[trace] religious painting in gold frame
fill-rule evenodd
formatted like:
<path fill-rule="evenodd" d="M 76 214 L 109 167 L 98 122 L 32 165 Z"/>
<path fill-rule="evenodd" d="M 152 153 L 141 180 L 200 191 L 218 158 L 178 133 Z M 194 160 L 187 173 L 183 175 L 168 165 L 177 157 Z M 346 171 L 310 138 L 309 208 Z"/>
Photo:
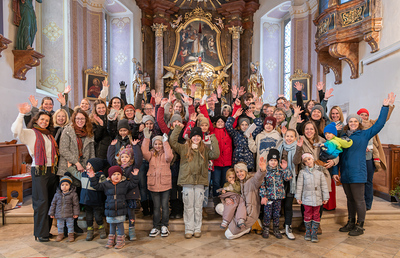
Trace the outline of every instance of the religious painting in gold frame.
<path fill-rule="evenodd" d="M 107 79 L 108 77 L 108 73 L 102 70 L 103 69 L 99 66 L 95 66 L 94 68 L 88 69 L 84 71 L 85 77 L 84 97 L 89 99 L 90 100 L 95 100 L 99 97 L 100 93 L 103 88 L 103 81 Z"/>
<path fill-rule="evenodd" d="M 186 22 L 181 24 L 176 30 L 176 41 L 174 53 L 169 66 L 183 71 L 188 67 L 198 62 L 198 57 L 202 57 L 202 63 L 214 70 L 219 70 L 226 66 L 222 56 L 220 40 L 221 33 L 218 27 L 210 21 L 212 21 L 211 14 L 205 12 L 200 8 L 196 8 L 193 12 L 185 15 Z M 198 32 L 201 25 L 201 33 Z"/>
<path fill-rule="evenodd" d="M 290 88 L 290 101 L 296 103 L 297 103 L 296 98 L 297 89 L 294 87 L 296 82 L 298 82 L 303 86 L 302 93 L 303 98 L 303 102 L 308 102 L 311 98 L 311 87 L 310 83 L 311 75 L 305 73 L 300 69 L 296 69 L 293 75 L 291 75 L 289 79 L 291 87 Z"/>

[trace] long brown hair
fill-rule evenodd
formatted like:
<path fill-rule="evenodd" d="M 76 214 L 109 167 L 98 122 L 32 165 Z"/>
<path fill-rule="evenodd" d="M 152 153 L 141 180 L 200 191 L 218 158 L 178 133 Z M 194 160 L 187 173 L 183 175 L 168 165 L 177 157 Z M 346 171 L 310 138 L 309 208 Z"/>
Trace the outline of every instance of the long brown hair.
<path fill-rule="evenodd" d="M 92 123 L 91 123 L 89 118 L 86 112 L 81 109 L 82 108 L 77 108 L 74 113 L 73 112 L 71 119 L 73 127 L 75 125 L 76 125 L 75 119 L 77 114 L 79 113 L 85 116 L 85 124 L 83 128 L 81 129 L 85 131 L 88 137 L 92 137 L 93 135 L 93 130 Z"/>
<path fill-rule="evenodd" d="M 176 106 L 176 104 L 180 103 L 182 107 L 182 109 L 179 115 L 181 116 L 184 121 L 185 119 L 185 106 L 184 106 L 182 101 L 178 100 L 176 100 L 173 104 L 173 111 L 175 106 Z"/>
<path fill-rule="evenodd" d="M 189 139 L 188 141 L 187 139 L 186 145 L 188 149 L 186 156 L 186 158 L 189 162 L 193 160 L 194 154 L 195 151 L 192 148 L 192 143 L 193 143 L 191 139 Z M 201 157 L 204 159 L 205 159 L 205 155 L 206 147 L 203 141 L 200 141 L 200 143 L 198 149 L 199 152 Z"/>
<path fill-rule="evenodd" d="M 54 107 L 54 100 L 50 97 L 46 96 L 42 99 L 41 104 L 39 108 L 40 110 L 43 109 L 43 105 L 45 100 L 50 100 L 52 103 Z"/>
<path fill-rule="evenodd" d="M 90 117 L 90 121 L 91 123 L 95 123 L 96 125 L 100 124 L 95 120 L 93 115 L 96 114 L 98 116 L 100 116 L 97 112 L 96 108 L 97 106 L 102 104 L 104 105 L 106 109 L 106 114 L 104 115 L 108 115 L 109 113 L 109 108 L 108 110 L 107 106 L 103 100 L 99 99 L 98 99 L 94 101 L 93 111 L 92 112 L 89 117 Z"/>
<path fill-rule="evenodd" d="M 124 101 L 120 98 L 115 96 L 116 97 L 111 98 L 111 100 L 109 102 L 108 109 L 111 109 L 112 108 L 112 104 L 114 99 L 119 99 L 120 101 L 120 102 L 121 107 L 119 108 L 123 110 L 125 106 L 125 105 Z"/>
<path fill-rule="evenodd" d="M 320 103 L 316 102 L 318 101 L 312 100 L 310 100 L 306 102 L 304 108 L 304 112 L 307 116 L 311 116 L 311 114 L 309 110 L 308 111 L 308 106 L 310 102 L 313 102 L 314 104 L 314 106 Z"/>
<path fill-rule="evenodd" d="M 318 129 L 314 122 L 312 121 L 308 121 L 304 124 L 303 129 L 303 135 L 305 132 L 305 127 L 309 124 L 311 124 L 313 126 L 315 133 L 313 138 L 312 139 L 308 139 L 304 134 L 305 139 L 309 141 L 309 142 L 313 147 L 313 144 L 319 141 Z"/>
<path fill-rule="evenodd" d="M 32 129 L 39 119 L 41 115 L 45 115 L 49 116 L 49 124 L 46 129 L 53 133 L 54 129 L 53 121 L 51 113 L 47 111 L 39 111 L 31 120 L 27 126 L 27 128 Z"/>

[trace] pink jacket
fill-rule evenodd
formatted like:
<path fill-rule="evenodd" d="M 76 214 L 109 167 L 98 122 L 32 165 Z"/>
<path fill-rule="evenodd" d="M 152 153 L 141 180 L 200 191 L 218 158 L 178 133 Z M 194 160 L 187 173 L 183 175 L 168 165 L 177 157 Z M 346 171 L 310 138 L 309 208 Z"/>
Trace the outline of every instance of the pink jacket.
<path fill-rule="evenodd" d="M 170 168 L 170 164 L 173 158 L 173 153 L 168 141 L 163 142 L 163 150 L 156 156 L 154 150 L 149 150 L 150 139 L 144 138 L 142 145 L 142 151 L 144 159 L 149 162 L 149 169 L 147 173 L 147 182 L 148 190 L 154 192 L 161 192 L 166 191 L 172 188 L 171 172 Z"/>

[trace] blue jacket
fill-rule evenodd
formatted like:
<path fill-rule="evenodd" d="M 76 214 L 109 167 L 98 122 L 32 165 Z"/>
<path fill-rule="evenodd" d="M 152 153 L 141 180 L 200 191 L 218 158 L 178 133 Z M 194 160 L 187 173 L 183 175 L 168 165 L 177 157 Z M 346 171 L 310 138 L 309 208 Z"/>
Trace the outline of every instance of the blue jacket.
<path fill-rule="evenodd" d="M 369 140 L 378 133 L 384 127 L 387 117 L 389 109 L 388 106 L 383 106 L 380 113 L 379 118 L 373 126 L 366 130 L 359 130 L 354 132 L 349 138 L 353 141 L 353 145 L 349 148 L 343 149 L 343 153 L 341 154 L 340 159 L 341 183 L 367 183 L 367 173 L 365 153 Z M 337 174 L 337 169 L 333 170 L 333 174 Z"/>

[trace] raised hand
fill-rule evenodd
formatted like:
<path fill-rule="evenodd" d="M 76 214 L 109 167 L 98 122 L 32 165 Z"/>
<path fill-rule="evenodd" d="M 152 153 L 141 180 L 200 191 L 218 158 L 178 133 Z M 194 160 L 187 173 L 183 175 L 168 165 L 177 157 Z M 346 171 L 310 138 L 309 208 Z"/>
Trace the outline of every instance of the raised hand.
<path fill-rule="evenodd" d="M 131 175 L 137 176 L 139 172 L 139 169 L 135 168 L 131 173 L 133 174 Z"/>
<path fill-rule="evenodd" d="M 164 98 L 161 100 L 161 107 L 164 107 L 165 105 L 168 101 L 168 99 Z"/>
<path fill-rule="evenodd" d="M 263 100 L 261 98 L 257 98 L 255 101 L 256 110 L 260 111 L 262 109 L 263 105 Z"/>
<path fill-rule="evenodd" d="M 298 142 L 297 140 L 297 145 L 298 147 L 302 147 L 303 145 L 304 140 L 303 137 L 299 137 Z"/>
<path fill-rule="evenodd" d="M 138 144 L 140 140 L 138 139 L 134 139 L 136 140 L 132 140 L 131 143 L 133 146 L 137 145 Z"/>
<path fill-rule="evenodd" d="M 218 85 L 217 90 L 218 99 L 219 98 L 221 98 L 222 94 L 222 92 L 223 90 L 221 85 Z"/>
<path fill-rule="evenodd" d="M 99 117 L 93 112 L 93 117 L 100 125 L 101 126 L 105 125 L 104 124 L 103 120 Z"/>
<path fill-rule="evenodd" d="M 237 110 L 233 117 L 236 118 L 240 116 L 240 114 L 241 116 L 243 112 L 243 108 L 241 108 L 237 109 Z"/>
<path fill-rule="evenodd" d="M 301 118 L 301 116 L 297 116 L 297 123 L 300 124 L 304 122 L 304 119 Z"/>
<path fill-rule="evenodd" d="M 325 85 L 323 82 L 318 82 L 316 86 L 318 91 L 324 90 L 323 89 Z"/>
<path fill-rule="evenodd" d="M 155 98 L 156 94 L 155 89 L 152 89 L 150 92 L 152 97 Z"/>
<path fill-rule="evenodd" d="M 325 96 L 324 99 L 327 100 L 331 97 L 335 95 L 332 95 L 332 93 L 334 90 L 335 89 L 331 88 L 329 89 L 325 92 Z"/>
<path fill-rule="evenodd" d="M 235 85 L 233 85 L 231 91 L 232 93 L 232 97 L 235 98 L 237 97 L 238 91 L 237 86 Z"/>
<path fill-rule="evenodd" d="M 242 96 L 246 93 L 246 92 L 244 87 L 242 86 L 241 86 L 238 93 L 240 98 Z"/>
<path fill-rule="evenodd" d="M 264 157 L 260 157 L 259 166 L 260 170 L 262 171 L 266 171 L 267 166 L 267 162 L 265 158 Z"/>
<path fill-rule="evenodd" d="M 282 126 L 281 131 L 284 136 L 287 132 L 287 127 L 286 126 Z"/>
<path fill-rule="evenodd" d="M 294 89 L 295 87 L 298 91 L 302 91 L 303 87 L 301 83 L 299 82 L 295 82 Z"/>
<path fill-rule="evenodd" d="M 213 94 L 212 92 L 211 97 L 214 101 L 214 102 L 218 102 L 217 96 L 214 92 Z"/>
<path fill-rule="evenodd" d="M 184 92 L 182 88 L 178 87 L 179 88 L 176 88 L 175 92 L 176 90 L 176 92 L 181 94 L 182 96 L 184 93 Z"/>
<path fill-rule="evenodd" d="M 145 125 L 144 124 L 140 124 L 139 128 L 139 132 L 143 132 L 143 131 L 145 127 Z"/>
<path fill-rule="evenodd" d="M 68 94 L 71 90 L 72 89 L 70 85 L 66 86 L 64 90 L 64 94 Z"/>
<path fill-rule="evenodd" d="M 288 165 L 287 161 L 283 159 L 281 160 L 281 164 L 280 164 L 282 169 L 286 169 Z"/>
<path fill-rule="evenodd" d="M 105 80 L 104 79 L 102 83 L 103 87 L 104 88 L 108 88 L 109 86 L 107 78 Z"/>
<path fill-rule="evenodd" d="M 343 126 L 342 124 L 337 124 L 336 127 L 337 131 L 338 131 L 342 130 Z"/>
<path fill-rule="evenodd" d="M 181 122 L 177 122 L 176 127 L 179 127 L 184 128 L 184 126 Z"/>
<path fill-rule="evenodd" d="M 254 119 L 255 119 L 254 113 L 249 109 L 245 111 L 246 115 L 251 118 Z"/>
<path fill-rule="evenodd" d="M 112 139 L 111 145 L 117 145 L 115 144 L 119 141 L 116 139 L 115 139 L 113 141 Z"/>
<path fill-rule="evenodd" d="M 390 98 L 389 103 L 389 105 L 392 105 L 390 106 L 394 105 L 395 100 L 396 96 L 392 91 L 389 95 L 389 100 Z"/>
<path fill-rule="evenodd" d="M 145 91 L 147 86 L 145 85 L 147 84 L 142 84 L 139 89 L 139 94 L 143 94 Z"/>
<path fill-rule="evenodd" d="M 162 93 L 156 93 L 154 99 L 155 97 L 155 101 L 156 105 L 160 105 L 161 103 L 162 97 L 163 99 Z"/>
<path fill-rule="evenodd" d="M 18 104 L 18 107 L 19 113 L 24 114 L 28 114 L 26 113 L 30 112 L 31 108 L 29 104 L 27 103 L 20 103 L 22 104 Z"/>
<path fill-rule="evenodd" d="M 294 113 L 293 117 L 294 116 L 295 117 L 299 117 L 299 115 L 303 112 L 305 111 L 300 109 L 302 108 L 301 107 L 297 105 L 293 107 Z"/>
<path fill-rule="evenodd" d="M 66 104 L 65 96 L 61 93 L 58 93 L 58 98 L 56 99 L 60 102 L 61 106 L 65 106 Z"/>
<path fill-rule="evenodd" d="M 176 99 L 174 94 L 172 90 L 169 92 L 169 97 L 168 101 L 171 103 Z"/>
<path fill-rule="evenodd" d="M 38 100 L 36 99 L 35 98 L 33 95 L 30 95 L 29 98 L 30 104 L 31 102 L 32 107 L 37 107 L 38 103 Z"/>
<path fill-rule="evenodd" d="M 196 121 L 197 119 L 197 115 L 195 112 L 191 114 L 190 117 L 190 121 Z"/>

